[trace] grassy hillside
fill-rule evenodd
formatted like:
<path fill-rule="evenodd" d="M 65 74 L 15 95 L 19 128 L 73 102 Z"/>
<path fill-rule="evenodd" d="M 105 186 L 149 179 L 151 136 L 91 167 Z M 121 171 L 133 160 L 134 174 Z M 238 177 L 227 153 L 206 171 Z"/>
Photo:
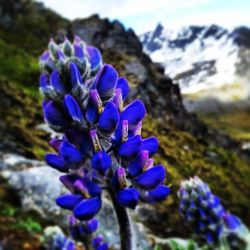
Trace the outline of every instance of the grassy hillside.
<path fill-rule="evenodd" d="M 0 133 L 1 141 L 0 146 L 2 150 L 15 152 L 24 154 L 28 157 L 42 159 L 46 149 L 48 148 L 47 143 L 48 136 L 44 131 L 37 129 L 37 125 L 43 122 L 41 110 L 41 98 L 38 89 L 38 80 L 39 72 L 37 60 L 34 56 L 27 54 L 24 50 L 17 48 L 13 45 L 9 45 L 3 41 L 0 41 L 0 111 L 1 115 L 0 126 Z"/>
<path fill-rule="evenodd" d="M 241 141 L 250 141 L 250 108 L 246 108 L 244 109 L 234 109 L 229 112 L 215 113 L 199 113 L 199 117 L 211 126 L 219 130 L 220 130 L 234 138 Z"/>

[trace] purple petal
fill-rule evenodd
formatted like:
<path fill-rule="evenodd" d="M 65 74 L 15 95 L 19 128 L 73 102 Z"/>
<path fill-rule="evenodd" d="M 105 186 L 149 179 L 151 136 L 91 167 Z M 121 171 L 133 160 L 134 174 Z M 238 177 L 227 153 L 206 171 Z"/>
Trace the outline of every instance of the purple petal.
<path fill-rule="evenodd" d="M 92 159 L 92 167 L 98 171 L 102 174 L 104 174 L 111 166 L 111 159 L 109 155 L 104 151 L 100 151 L 95 154 Z"/>
<path fill-rule="evenodd" d="M 46 90 L 49 85 L 49 79 L 47 75 L 47 74 L 44 73 L 40 75 L 40 77 L 39 81 L 40 87 L 42 90 L 42 91 L 46 91 Z"/>
<path fill-rule="evenodd" d="M 62 81 L 58 70 L 54 70 L 51 75 L 50 78 L 50 85 L 54 88 L 56 92 L 61 93 L 65 93 L 65 89 L 64 85 Z"/>
<path fill-rule="evenodd" d="M 220 198 L 214 195 L 213 195 L 210 200 L 208 208 L 211 209 L 217 208 L 220 204 Z"/>
<path fill-rule="evenodd" d="M 62 142 L 62 143 L 60 147 L 60 154 L 63 160 L 68 163 L 72 164 L 76 163 L 80 163 L 83 159 L 81 152 L 72 144 L 66 141 Z"/>
<path fill-rule="evenodd" d="M 113 102 L 108 102 L 105 107 L 104 110 L 101 115 L 99 119 L 99 127 L 108 132 L 111 132 L 115 130 L 118 124 L 119 118 L 119 113 L 117 108 Z"/>
<path fill-rule="evenodd" d="M 121 204 L 123 206 L 134 209 L 135 208 L 137 204 L 139 199 L 139 195 L 138 191 L 134 188 L 126 188 L 118 192 L 116 198 L 119 204 Z"/>
<path fill-rule="evenodd" d="M 129 174 L 133 177 L 137 176 L 142 173 L 143 169 L 143 168 L 147 162 L 149 158 L 149 152 L 147 151 L 141 151 L 134 161 L 130 163 L 129 167 L 128 165 L 128 170 Z"/>
<path fill-rule="evenodd" d="M 82 59 L 84 59 L 84 53 L 82 48 L 78 44 L 74 44 L 74 54 L 77 58 Z"/>
<path fill-rule="evenodd" d="M 233 230 L 234 230 L 242 224 L 239 218 L 235 216 L 228 213 L 226 213 L 223 215 L 223 219 L 225 224 L 228 229 Z"/>
<path fill-rule="evenodd" d="M 99 185 L 87 179 L 86 180 L 86 186 L 90 195 L 91 195 L 91 197 L 99 196 L 101 194 L 102 190 Z"/>
<path fill-rule="evenodd" d="M 89 134 L 83 131 L 76 130 L 74 129 L 70 129 L 72 130 L 67 130 L 65 134 L 67 139 L 69 140 L 69 142 L 77 146 L 80 150 L 83 155 L 83 156 L 87 156 L 92 155 L 93 150 L 94 150 L 91 138 Z"/>
<path fill-rule="evenodd" d="M 64 99 L 64 104 L 66 109 L 68 113 L 72 119 L 73 120 L 80 123 L 83 121 L 83 115 L 79 105 L 75 99 L 70 95 L 66 95 Z"/>
<path fill-rule="evenodd" d="M 145 189 L 150 190 L 155 188 L 160 184 L 162 183 L 165 178 L 165 170 L 163 166 L 159 165 L 156 166 L 146 171 L 142 174 L 135 178 L 135 183 L 136 181 L 137 185 Z"/>
<path fill-rule="evenodd" d="M 138 135 L 130 138 L 121 145 L 118 152 L 120 156 L 125 158 L 126 159 L 134 159 L 140 151 L 141 149 L 141 145 L 142 141 L 141 136 Z"/>
<path fill-rule="evenodd" d="M 82 84 L 82 80 L 80 72 L 76 64 L 72 62 L 69 65 L 70 75 L 70 79 L 72 88 L 74 88 L 76 85 L 81 84 Z"/>
<path fill-rule="evenodd" d="M 67 244 L 66 249 L 67 250 L 76 250 L 75 243 L 74 242 L 70 240 Z"/>
<path fill-rule="evenodd" d="M 41 56 L 39 58 L 40 61 L 44 61 L 48 60 L 50 56 L 49 55 L 49 51 L 47 50 L 45 50 Z"/>
<path fill-rule="evenodd" d="M 111 180 L 111 183 L 114 188 L 118 190 L 119 190 L 126 187 L 126 172 L 124 168 L 122 167 L 118 167 L 115 172 Z"/>
<path fill-rule="evenodd" d="M 76 206 L 81 202 L 83 198 L 82 195 L 64 194 L 66 195 L 63 195 L 57 198 L 56 201 L 57 205 L 65 209 L 73 210 L 75 206 Z"/>
<path fill-rule="evenodd" d="M 160 185 L 154 189 L 150 191 L 149 190 L 148 197 L 149 202 L 159 202 L 165 200 L 166 198 L 170 193 L 170 188 L 168 186 Z"/>
<path fill-rule="evenodd" d="M 60 171 L 61 172 L 67 172 L 68 170 L 68 168 L 64 161 L 56 154 L 46 154 L 45 159 L 47 163 L 47 164 L 56 169 Z"/>
<path fill-rule="evenodd" d="M 143 139 L 142 144 L 142 150 L 146 150 L 149 151 L 150 156 L 151 156 L 157 152 L 158 148 L 158 139 L 155 137 L 148 137 L 150 138 Z"/>
<path fill-rule="evenodd" d="M 103 242 L 103 237 L 99 235 L 97 236 L 94 238 L 93 237 L 92 244 L 95 249 Z"/>
<path fill-rule="evenodd" d="M 95 105 L 91 99 L 90 99 L 87 106 L 86 111 L 86 118 L 88 121 L 89 122 L 92 124 L 93 124 L 97 123 L 99 115 L 98 113 L 98 109 Z"/>
<path fill-rule="evenodd" d="M 74 184 L 76 181 L 81 179 L 82 178 L 75 174 L 66 174 L 68 175 L 63 175 L 59 177 L 60 180 L 63 184 L 69 191 L 74 192 Z"/>
<path fill-rule="evenodd" d="M 94 250 L 108 250 L 109 248 L 108 244 L 106 243 L 102 243 Z"/>
<path fill-rule="evenodd" d="M 99 197 L 94 197 L 96 198 L 85 199 L 87 200 L 82 200 L 74 209 L 74 215 L 77 219 L 82 220 L 89 220 L 93 218 L 99 211 L 102 205 L 101 200 Z"/>
<path fill-rule="evenodd" d="M 99 74 L 97 77 L 98 78 L 97 83 L 97 88 L 99 95 L 103 98 L 111 97 L 113 94 L 114 89 L 115 89 L 118 77 L 118 74 L 116 70 L 110 65 L 106 65 L 108 64 L 104 65 Z"/>
<path fill-rule="evenodd" d="M 89 60 L 91 67 L 91 71 L 97 71 L 100 67 L 102 64 L 102 57 L 100 51 L 96 48 L 92 46 L 87 46 L 86 49 L 89 56 Z"/>
<path fill-rule="evenodd" d="M 59 139 L 53 138 L 55 139 L 51 139 L 49 142 L 49 145 L 54 148 L 58 153 L 59 149 L 59 148 L 62 142 L 62 141 L 63 140 Z"/>
<path fill-rule="evenodd" d="M 144 117 L 146 113 L 146 110 L 144 104 L 139 100 L 135 100 L 135 101 L 131 103 L 131 104 L 127 106 L 121 114 L 121 118 L 120 119 L 121 121 L 126 120 L 128 120 L 129 125 L 136 126 Z"/>
<path fill-rule="evenodd" d="M 91 219 L 93 220 L 86 221 L 84 225 L 83 226 L 83 230 L 85 234 L 89 235 L 94 233 L 98 228 L 98 220 L 96 219 Z"/>
<path fill-rule="evenodd" d="M 109 248 L 108 244 L 104 242 L 103 237 L 99 235 L 95 237 L 92 241 L 92 245 L 94 249 L 95 250 L 108 250 Z"/>
<path fill-rule="evenodd" d="M 125 100 L 129 93 L 129 89 L 130 90 L 128 81 L 123 77 L 120 77 L 117 82 L 116 88 L 120 88 L 122 92 L 122 96 L 123 100 Z"/>
<path fill-rule="evenodd" d="M 58 106 L 54 101 L 50 101 L 45 105 L 44 110 L 44 116 L 46 121 L 50 124 L 56 126 L 62 127 L 66 127 L 68 126 L 68 122 L 67 118 L 64 113 L 60 106 Z"/>

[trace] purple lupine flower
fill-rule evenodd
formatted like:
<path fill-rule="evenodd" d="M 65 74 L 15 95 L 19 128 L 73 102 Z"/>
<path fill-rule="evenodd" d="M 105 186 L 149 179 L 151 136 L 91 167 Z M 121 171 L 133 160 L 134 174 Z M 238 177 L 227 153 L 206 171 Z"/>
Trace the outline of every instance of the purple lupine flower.
<path fill-rule="evenodd" d="M 76 219 L 72 214 L 69 218 L 69 227 L 70 233 L 72 238 L 78 241 L 82 241 L 84 238 L 85 237 L 91 235 L 97 231 L 98 227 L 98 220 L 96 219 L 92 219 L 88 221 L 80 221 Z"/>
<path fill-rule="evenodd" d="M 76 250 L 76 248 L 74 242 L 62 234 L 55 234 L 53 237 L 50 248 L 52 250 Z"/>
<path fill-rule="evenodd" d="M 92 245 L 94 249 L 95 250 L 108 250 L 109 248 L 108 244 L 105 242 L 102 236 L 99 235 L 97 236 L 95 238 L 94 237 L 92 241 Z"/>
<path fill-rule="evenodd" d="M 180 201 L 179 209 L 181 214 L 184 218 L 186 224 L 193 232 L 196 236 L 205 241 L 210 245 L 216 246 L 217 245 L 227 245 L 226 249 L 230 248 L 231 249 L 247 249 L 246 238 L 250 236 L 249 232 L 239 218 L 227 212 L 221 204 L 220 199 L 212 193 L 208 185 L 196 176 L 196 177 L 181 182 L 178 194 Z"/>
<path fill-rule="evenodd" d="M 105 64 L 102 67 L 102 58 L 100 53 L 96 48 L 86 45 L 79 37 L 75 37 L 72 45 L 67 38 L 62 44 L 56 44 L 52 39 L 47 50 L 40 58 L 41 73 L 40 82 L 40 89 L 44 96 L 43 109 L 45 120 L 52 129 L 62 133 L 62 137 L 49 141 L 55 152 L 46 155 L 46 160 L 49 165 L 65 174 L 59 179 L 70 192 L 55 199 L 57 204 L 65 209 L 71 210 L 75 218 L 80 221 L 90 222 L 101 208 L 102 201 L 101 196 L 103 188 L 114 194 L 116 201 L 120 206 L 134 209 L 140 201 L 150 203 L 162 201 L 170 194 L 170 188 L 164 184 L 166 175 L 165 168 L 161 165 L 154 166 L 154 161 L 151 157 L 158 151 L 158 140 L 154 137 L 142 138 L 141 131 L 143 120 L 146 114 L 145 105 L 138 99 L 125 106 L 124 102 L 129 93 L 129 85 L 127 80 L 119 75 L 113 66 Z"/>
<path fill-rule="evenodd" d="M 80 220 L 89 220 L 93 218 L 99 211 L 101 207 L 102 203 L 101 198 L 101 194 L 102 190 L 96 183 L 92 182 L 89 178 L 85 177 L 81 177 L 77 175 L 67 175 L 59 177 L 62 182 L 72 193 L 62 195 L 56 199 L 56 203 L 61 207 L 65 209 L 72 210 L 75 217 Z"/>
<path fill-rule="evenodd" d="M 194 234 L 198 236 L 209 244 L 212 244 L 218 242 L 223 230 L 223 215 L 225 211 L 223 206 L 222 206 L 218 197 L 212 194 L 210 189 L 208 185 L 200 180 L 197 176 L 188 180 L 181 182 L 180 189 L 178 193 L 180 200 L 180 204 L 179 209 L 185 220 L 186 224 L 190 227 Z"/>

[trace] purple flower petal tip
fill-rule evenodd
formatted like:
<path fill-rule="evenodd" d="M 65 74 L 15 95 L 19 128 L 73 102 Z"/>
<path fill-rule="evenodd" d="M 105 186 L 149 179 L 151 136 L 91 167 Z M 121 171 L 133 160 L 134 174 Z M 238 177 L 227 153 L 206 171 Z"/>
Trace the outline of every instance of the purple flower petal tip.
<path fill-rule="evenodd" d="M 223 216 L 223 220 L 225 224 L 228 229 L 233 230 L 240 226 L 242 224 L 239 218 L 235 216 L 228 213 L 225 213 Z"/>
<path fill-rule="evenodd" d="M 119 113 L 117 108 L 113 102 L 108 102 L 105 107 L 104 110 L 101 115 L 99 119 L 99 127 L 108 132 L 111 132 L 115 130 L 118 124 L 119 118 Z"/>
<path fill-rule="evenodd" d="M 64 99 L 64 104 L 67 111 L 69 115 L 72 119 L 73 120 L 80 123 L 83 119 L 83 115 L 79 105 L 77 101 L 70 95 L 66 95 Z"/>
<path fill-rule="evenodd" d="M 89 61 L 91 66 L 91 70 L 94 71 L 98 70 L 102 64 L 102 57 L 100 51 L 96 48 L 92 46 L 87 46 L 86 49 L 89 57 Z"/>
<path fill-rule="evenodd" d="M 92 167 L 98 171 L 102 174 L 104 174 L 111 166 L 111 159 L 109 155 L 104 151 L 100 151 L 95 154 L 92 159 Z"/>
<path fill-rule="evenodd" d="M 155 137 L 151 137 L 144 139 L 142 142 L 142 150 L 146 150 L 149 151 L 150 156 L 154 154 L 158 151 L 158 139 Z"/>
<path fill-rule="evenodd" d="M 99 211 L 102 205 L 101 200 L 99 197 L 95 197 L 95 198 L 86 199 L 81 201 L 73 210 L 74 214 L 75 217 L 80 220 L 89 220 L 93 218 Z"/>
<path fill-rule="evenodd" d="M 170 193 L 170 188 L 168 186 L 160 185 L 154 189 L 150 191 L 149 190 L 148 196 L 149 202 L 153 202 L 151 203 L 157 202 L 164 201 L 166 198 Z"/>
<path fill-rule="evenodd" d="M 44 107 L 44 115 L 45 119 L 50 125 L 62 127 L 66 127 L 68 126 L 68 122 L 67 118 L 64 113 L 62 109 L 53 101 L 49 101 Z"/>
<path fill-rule="evenodd" d="M 137 204 L 139 199 L 139 195 L 138 191 L 134 188 L 126 188 L 118 192 L 116 198 L 119 204 L 121 204 L 123 206 L 133 209 L 135 208 Z"/>
<path fill-rule="evenodd" d="M 138 135 L 130 138 L 121 145 L 118 152 L 120 156 L 125 158 L 126 159 L 134 159 L 140 151 L 141 149 L 141 145 L 142 141 L 141 136 Z"/>
<path fill-rule="evenodd" d="M 110 65 L 105 64 L 103 67 L 100 71 L 99 75 L 96 77 L 98 78 L 97 83 L 97 89 L 101 97 L 105 98 L 112 95 L 117 83 L 118 75 L 117 71 Z"/>
<path fill-rule="evenodd" d="M 61 172 L 67 172 L 68 170 L 67 166 L 63 160 L 56 154 L 47 154 L 45 157 L 45 159 L 48 164 L 49 165 L 54 168 L 60 171 Z"/>
<path fill-rule="evenodd" d="M 146 111 L 144 104 L 139 100 L 135 100 L 135 101 L 128 105 L 121 114 L 121 118 L 120 119 L 121 121 L 126 120 L 128 121 L 129 125 L 134 127 L 135 126 L 145 117 Z"/>
<path fill-rule="evenodd" d="M 128 81 L 123 77 L 120 77 L 117 82 L 117 84 L 116 88 L 120 88 L 122 92 L 122 99 L 125 100 L 129 93 L 129 89 L 130 90 Z"/>
<path fill-rule="evenodd" d="M 63 195 L 57 198 L 56 201 L 57 205 L 65 209 L 72 210 L 73 210 L 75 206 L 76 206 L 80 203 L 83 198 L 82 195 L 64 194 L 66 195 Z"/>
<path fill-rule="evenodd" d="M 60 154 L 63 160 L 67 163 L 71 164 L 75 164 L 80 163 L 83 159 L 81 152 L 72 144 L 66 141 L 63 141 L 60 147 Z"/>
<path fill-rule="evenodd" d="M 159 165 L 156 166 L 151 168 L 135 178 L 135 181 L 139 187 L 149 190 L 156 188 L 158 185 L 162 183 L 165 178 L 165 170 L 163 166 Z"/>

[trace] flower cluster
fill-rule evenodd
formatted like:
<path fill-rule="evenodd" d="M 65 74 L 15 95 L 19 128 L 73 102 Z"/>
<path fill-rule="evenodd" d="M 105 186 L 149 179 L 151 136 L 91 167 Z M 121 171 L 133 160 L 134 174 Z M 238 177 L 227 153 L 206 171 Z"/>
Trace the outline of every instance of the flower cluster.
<path fill-rule="evenodd" d="M 58 228 L 47 228 L 45 231 L 45 241 L 47 244 L 46 249 L 57 250 L 75 250 L 75 243 L 70 239 L 65 236 L 62 231 L 57 229 Z"/>
<path fill-rule="evenodd" d="M 217 196 L 213 195 L 208 185 L 201 180 L 197 177 L 195 177 L 181 182 L 180 189 L 178 193 L 180 200 L 180 204 L 179 206 L 180 212 L 184 218 L 187 225 L 189 226 L 196 236 L 205 241 L 207 244 L 212 245 L 221 243 L 222 239 L 227 240 L 227 244 L 232 248 L 229 249 L 247 249 L 245 248 L 240 248 L 237 246 L 244 244 L 244 236 L 249 232 L 239 218 L 224 210 L 226 209 L 221 205 L 220 199 Z"/>
<path fill-rule="evenodd" d="M 108 244 L 104 241 L 103 237 L 99 235 L 100 236 L 96 236 L 92 241 L 92 245 L 95 250 L 108 250 Z"/>
<path fill-rule="evenodd" d="M 41 75 L 40 80 L 40 89 L 44 97 L 43 108 L 45 120 L 53 130 L 63 133 L 62 137 L 51 139 L 50 144 L 57 153 L 46 154 L 46 160 L 49 165 L 63 173 L 60 180 L 70 192 L 59 197 L 55 200 L 59 206 L 72 211 L 75 219 L 91 224 L 90 228 L 95 228 L 96 224 L 92 219 L 98 212 L 102 205 L 101 197 L 103 189 L 111 190 L 115 195 L 117 202 L 122 206 L 134 209 L 139 201 L 153 203 L 164 200 L 168 195 L 170 191 L 169 187 L 164 185 L 165 175 L 165 168 L 161 165 L 155 165 L 152 156 L 158 151 L 158 140 L 154 137 L 142 138 L 141 133 L 142 122 L 146 114 L 145 105 L 138 99 L 127 105 L 123 105 L 129 93 L 129 85 L 126 79 L 118 76 L 117 71 L 110 65 L 102 64 L 102 58 L 98 49 L 86 45 L 79 37 L 75 37 L 72 45 L 67 39 L 60 45 L 51 40 L 47 49 L 40 58 Z M 92 244 L 96 245 L 103 245 L 103 241 L 99 239 Z M 76 226 L 73 230 L 76 235 L 80 232 Z M 88 229 L 81 227 L 82 232 L 88 233 Z M 76 223 L 72 221 L 72 225 Z"/>
<path fill-rule="evenodd" d="M 79 242 L 84 242 L 88 241 L 88 237 L 92 236 L 97 230 L 98 228 L 98 220 L 96 219 L 95 218 L 87 221 L 80 221 L 76 219 L 72 214 L 69 218 L 69 228 L 71 237 L 75 240 Z M 99 236 L 95 236 L 92 240 L 92 245 L 93 249 L 98 250 L 108 250 L 109 246 L 108 245 L 104 240 L 102 236 L 98 235 Z"/>

